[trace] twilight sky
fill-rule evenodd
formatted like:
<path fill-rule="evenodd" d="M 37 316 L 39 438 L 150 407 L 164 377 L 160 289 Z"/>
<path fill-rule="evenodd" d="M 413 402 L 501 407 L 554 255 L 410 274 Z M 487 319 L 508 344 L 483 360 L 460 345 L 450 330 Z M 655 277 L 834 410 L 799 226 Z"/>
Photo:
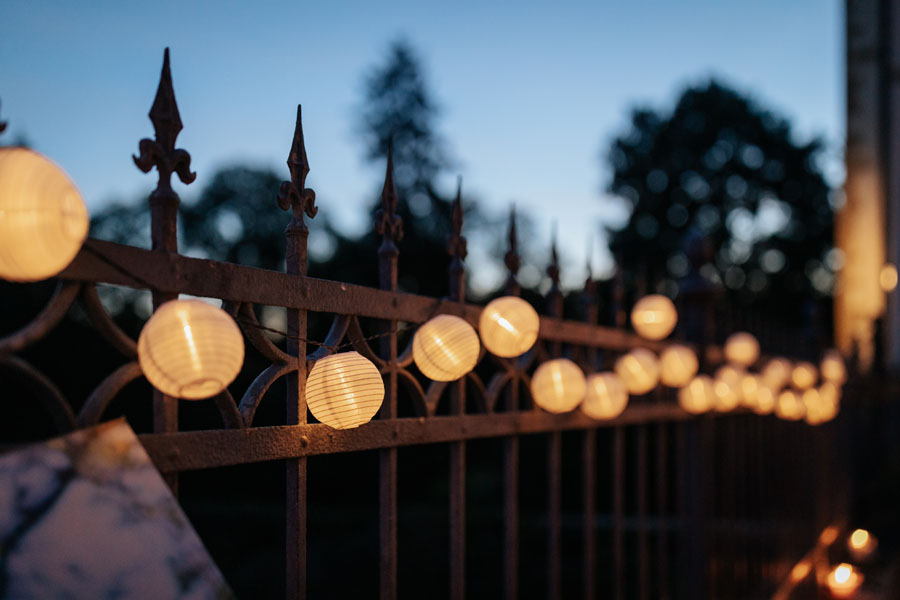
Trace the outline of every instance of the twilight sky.
<path fill-rule="evenodd" d="M 791 119 L 798 139 L 821 134 L 829 143 L 829 180 L 839 184 L 844 121 L 842 3 L 837 0 L 723 0 L 552 2 L 309 2 L 159 1 L 148 3 L 0 0 L 0 118 L 10 123 L 5 142 L 21 137 L 62 166 L 79 186 L 91 211 L 116 198 L 131 199 L 149 192 L 156 177 L 140 173 L 130 161 L 140 138 L 153 134 L 147 114 L 155 92 L 164 46 L 171 46 L 173 79 L 184 126 L 178 145 L 191 153 L 198 180 L 189 187 L 175 187 L 186 199 L 197 193 L 218 166 L 239 162 L 273 167 L 284 173 L 297 103 L 303 103 L 304 129 L 311 168 L 308 184 L 317 191 L 317 203 L 349 232 L 368 229 L 372 218 L 362 210 L 379 187 L 384 168 L 367 166 L 356 127 L 364 74 L 384 58 L 389 42 L 402 34 L 418 49 L 441 113 L 438 126 L 464 180 L 464 189 L 478 197 L 488 211 L 505 212 L 512 201 L 538 223 L 536 247 L 548 246 L 552 220 L 558 221 L 565 284 L 577 287 L 583 280 L 588 236 L 599 231 L 601 222 L 621 222 L 623 211 L 604 193 L 610 174 L 603 154 L 610 139 L 625 126 L 628 109 L 640 103 L 669 108 L 682 87 L 715 75 Z M 490 285 L 501 273 L 501 265 L 486 264 L 478 242 L 470 245 L 476 287 Z M 602 244 L 594 244 L 594 271 L 607 272 L 611 262 Z M 524 278 L 537 278 L 541 264 L 522 267 Z M 450 190 L 455 173 L 442 184 Z"/>

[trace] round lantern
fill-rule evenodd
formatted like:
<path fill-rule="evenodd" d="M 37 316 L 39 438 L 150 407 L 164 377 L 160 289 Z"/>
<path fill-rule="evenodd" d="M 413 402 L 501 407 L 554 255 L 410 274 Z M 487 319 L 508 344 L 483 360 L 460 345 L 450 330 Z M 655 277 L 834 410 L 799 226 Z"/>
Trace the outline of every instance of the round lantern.
<path fill-rule="evenodd" d="M 764 415 L 772 413 L 774 409 L 776 401 L 776 394 L 778 393 L 764 383 L 757 388 L 753 406 L 751 407 L 754 412 L 759 415 Z"/>
<path fill-rule="evenodd" d="M 660 371 L 659 362 L 655 354 L 647 349 L 637 348 L 618 358 L 614 366 L 615 373 L 622 379 L 629 393 L 637 395 L 644 394 L 655 388 L 659 380 Z"/>
<path fill-rule="evenodd" d="M 796 388 L 803 390 L 812 387 L 816 382 L 818 375 L 816 368 L 812 363 L 806 362 L 799 362 L 793 368 L 791 376 L 791 381 Z"/>
<path fill-rule="evenodd" d="M 758 341 L 752 334 L 745 332 L 737 332 L 727 338 L 724 349 L 726 359 L 730 362 L 747 367 L 755 363 L 759 356 L 760 349 Z"/>
<path fill-rule="evenodd" d="M 505 357 L 514 357 L 522 355 L 530 349 L 537 340 L 540 324 L 539 316 L 532 306 L 527 302 L 518 297 L 508 296 L 492 300 L 482 311 L 479 322 L 479 330 L 482 342 L 488 350 L 496 356 Z"/>
<path fill-rule="evenodd" d="M 716 401 L 713 380 L 707 375 L 698 375 L 692 379 L 692 381 L 678 392 L 678 401 L 681 408 L 690 413 L 697 414 L 706 412 L 712 409 L 715 405 Z"/>
<path fill-rule="evenodd" d="M 863 529 L 857 529 L 852 532 L 847 541 L 848 548 L 852 556 L 855 561 L 864 562 L 868 560 L 874 553 L 877 548 L 878 543 L 876 538 L 869 532 Z"/>
<path fill-rule="evenodd" d="M 480 346 L 477 333 L 464 319 L 450 315 L 439 315 L 419 327 L 413 339 L 413 359 L 420 371 L 428 378 L 437 381 L 454 381 L 464 376 L 474 368 L 479 356 Z"/>
<path fill-rule="evenodd" d="M 561 358 L 551 360 L 540 365 L 532 376 L 530 388 L 535 403 L 549 413 L 565 413 L 573 410 L 581 404 L 586 395 L 586 381 L 583 373 L 579 367 L 569 359 Z"/>
<path fill-rule="evenodd" d="M 805 414 L 805 409 L 802 399 L 792 390 L 784 390 L 777 396 L 774 408 L 775 415 L 786 420 L 799 420 L 803 418 Z"/>
<path fill-rule="evenodd" d="M 355 351 L 349 351 L 330 355 L 316 361 L 307 378 L 306 390 L 307 404 L 311 412 L 319 421 L 336 429 L 348 429 L 357 427 L 371 420 L 381 407 L 384 397 L 384 384 L 380 373 L 373 363 Z"/>
<path fill-rule="evenodd" d="M 24 148 L 0 148 L 0 277 L 12 281 L 37 281 L 56 275 L 71 262 L 80 249 L 88 231 L 89 222 L 86 208 L 78 190 L 61 169 L 40 154 Z"/>
<path fill-rule="evenodd" d="M 824 380 L 837 384 L 842 384 L 846 379 L 846 368 L 841 354 L 837 350 L 831 349 L 825 355 L 820 366 L 821 373 Z"/>
<path fill-rule="evenodd" d="M 614 373 L 606 372 L 589 375 L 587 379 L 587 389 L 585 398 L 580 409 L 591 418 L 602 420 L 615 418 L 623 412 L 628 402 L 628 392 L 622 379 Z"/>
<path fill-rule="evenodd" d="M 687 385 L 696 374 L 699 366 L 696 354 L 692 349 L 682 345 L 673 345 L 666 348 L 660 356 L 660 378 L 662 385 L 679 388 Z"/>
<path fill-rule="evenodd" d="M 862 583 L 863 577 L 852 565 L 845 563 L 841 563 L 829 572 L 826 578 L 826 584 L 832 597 L 835 598 L 852 598 Z"/>
<path fill-rule="evenodd" d="M 819 395 L 825 401 L 833 405 L 838 406 L 840 402 L 841 394 L 841 390 L 839 386 L 833 383 L 827 381 L 818 387 Z"/>
<path fill-rule="evenodd" d="M 642 297 L 635 305 L 631 313 L 631 320 L 635 330 L 639 335 L 647 339 L 658 340 L 665 338 L 673 331 L 677 322 L 677 311 L 671 300 L 666 296 L 655 294 Z"/>
<path fill-rule="evenodd" d="M 740 404 L 751 409 L 755 407 L 757 397 L 760 387 L 764 385 L 760 376 L 752 373 L 745 373 L 741 376 L 740 383 Z"/>
<path fill-rule="evenodd" d="M 716 401 L 715 406 L 716 410 L 724 412 L 737 408 L 741 401 L 741 385 L 744 374 L 743 371 L 731 365 L 724 365 L 717 370 L 715 375 L 714 386 Z"/>
<path fill-rule="evenodd" d="M 792 372 L 792 367 L 791 362 L 783 358 L 773 358 L 768 361 L 762 371 L 761 376 L 764 383 L 774 391 L 780 391 L 790 380 Z"/>
<path fill-rule="evenodd" d="M 172 300 L 161 305 L 144 326 L 138 340 L 138 359 L 143 373 L 154 387 L 169 396 L 193 400 L 214 396 L 227 387 L 239 373 L 244 360 L 244 347 L 242 334 L 233 319 L 224 311 L 201 300 Z"/>

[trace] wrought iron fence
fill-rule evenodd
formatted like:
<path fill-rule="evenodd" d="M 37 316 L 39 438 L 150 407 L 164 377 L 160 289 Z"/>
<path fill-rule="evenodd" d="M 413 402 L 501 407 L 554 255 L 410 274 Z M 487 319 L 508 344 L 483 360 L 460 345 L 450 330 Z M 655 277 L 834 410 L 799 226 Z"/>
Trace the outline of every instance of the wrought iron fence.
<path fill-rule="evenodd" d="M 62 275 L 53 298 L 32 322 L 0 341 L 0 364 L 29 381 L 57 430 L 62 432 L 100 422 L 114 398 L 141 374 L 135 343 L 110 317 L 97 294 L 98 283 L 151 290 L 154 307 L 181 294 L 218 299 L 239 324 L 250 344 L 268 364 L 236 402 L 229 389 L 212 399 L 221 416 L 222 428 L 179 432 L 179 400 L 153 391 L 153 431 L 139 437 L 176 494 L 180 473 L 277 460 L 285 465 L 284 565 L 287 598 L 307 596 L 308 462 L 318 456 L 369 450 L 378 452 L 378 588 L 381 599 L 399 595 L 398 526 L 398 448 L 441 443 L 450 451 L 444 468 L 448 478 L 448 578 L 434 585 L 455 600 L 467 596 L 467 464 L 470 441 L 485 438 L 501 439 L 502 505 L 494 509 L 503 536 L 493 563 L 503 597 L 665 598 L 754 597 L 773 591 L 826 525 L 843 511 L 837 423 L 813 427 L 745 413 L 690 416 L 677 406 L 672 391 L 662 389 L 632 401 L 624 414 L 610 421 L 596 421 L 579 412 L 551 415 L 534 406 L 528 388 L 530 370 L 544 359 L 568 355 L 589 372 L 610 364 L 618 354 L 639 346 L 661 351 L 665 344 L 642 339 L 624 330 L 624 306 L 617 306 L 615 327 L 597 325 L 597 284 L 589 277 L 583 292 L 587 308 L 583 322 L 562 319 L 562 298 L 555 249 L 547 272 L 552 282 L 536 348 L 519 359 L 500 359 L 482 351 L 478 369 L 455 383 L 428 382 L 414 371 L 410 346 L 402 347 L 404 324 L 419 325 L 438 313 L 454 314 L 475 325 L 481 308 L 466 302 L 462 200 L 456 196 L 449 248 L 448 298 L 436 299 L 398 291 L 399 242 L 402 235 L 390 157 L 375 227 L 382 240 L 378 255 L 380 290 L 307 276 L 307 218 L 316 217 L 315 192 L 305 186 L 308 166 L 299 109 L 288 162 L 291 178 L 283 183 L 276 203 L 290 214 L 286 231 L 286 273 L 178 255 L 176 228 L 179 198 L 170 185 L 173 173 L 186 183 L 194 181 L 188 153 L 175 147 L 181 124 L 173 90 L 167 51 L 157 95 L 150 113 L 156 139 L 143 139 L 134 163 L 146 173 L 156 166 L 159 184 L 150 196 L 152 250 L 90 239 Z M 63 391 L 17 354 L 49 333 L 77 301 L 95 328 L 126 361 L 99 384 L 76 414 Z M 379 418 L 357 429 L 339 430 L 308 421 L 304 381 L 313 363 L 345 343 L 376 364 L 384 379 L 386 394 Z M 543 443 L 544 513 L 537 527 L 545 538 L 540 573 L 523 573 L 521 503 L 522 439 Z M 286 381 L 286 412 L 282 426 L 258 426 L 254 415 L 277 380 Z M 288 318 L 284 348 L 273 343 L 257 320 L 254 306 L 286 307 Z M 518 294 L 516 221 L 510 220 L 507 294 Z M 320 343 L 309 339 L 308 315 L 331 315 L 331 329 Z M 564 478 L 577 478 L 578 501 L 563 502 Z M 718 347 L 702 345 L 701 360 L 708 366 L 721 358 Z M 577 469 L 564 462 L 564 440 L 577 445 Z M 376 345 L 365 321 L 379 323 Z M 416 415 L 400 417 L 399 403 L 406 403 Z M 702 318 L 711 308 L 701 302 L 692 307 Z"/>

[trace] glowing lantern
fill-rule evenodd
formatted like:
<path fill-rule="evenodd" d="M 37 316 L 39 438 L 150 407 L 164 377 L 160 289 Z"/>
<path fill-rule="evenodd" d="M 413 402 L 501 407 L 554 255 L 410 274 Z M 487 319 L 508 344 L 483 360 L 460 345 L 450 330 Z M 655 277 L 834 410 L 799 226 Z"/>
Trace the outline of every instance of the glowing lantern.
<path fill-rule="evenodd" d="M 841 563 L 830 572 L 826 578 L 826 584 L 831 594 L 835 598 L 849 598 L 853 596 L 862 583 L 863 577 L 852 565 L 845 563 Z"/>
<path fill-rule="evenodd" d="M 809 561 L 803 560 L 795 565 L 791 571 L 791 579 L 796 582 L 801 581 L 807 577 L 811 571 L 811 565 Z"/>
<path fill-rule="evenodd" d="M 870 558 L 877 548 L 877 540 L 867 531 L 863 529 L 855 529 L 848 539 L 848 548 L 855 561 L 863 562 Z"/>
<path fill-rule="evenodd" d="M 741 398 L 741 384 L 745 372 L 731 365 L 724 365 L 716 371 L 714 383 L 715 396 L 716 398 L 715 409 L 724 412 L 735 409 L 740 404 Z"/>
<path fill-rule="evenodd" d="M 696 353 L 691 349 L 682 345 L 673 345 L 666 348 L 660 356 L 660 379 L 663 385 L 671 387 L 684 387 L 696 375 L 699 365 Z"/>
<path fill-rule="evenodd" d="M 153 386 L 168 396 L 194 400 L 214 396 L 227 387 L 239 373 L 244 359 L 244 347 L 242 334 L 232 318 L 223 310 L 200 300 L 172 300 L 161 305 L 144 326 L 138 341 L 138 358 L 142 371 Z"/>
<path fill-rule="evenodd" d="M 796 388 L 803 390 L 811 387 L 817 382 L 818 374 L 815 366 L 808 362 L 799 362 L 794 367 L 791 376 L 791 381 Z"/>
<path fill-rule="evenodd" d="M 690 413 L 697 414 L 706 412 L 710 410 L 715 406 L 716 400 L 713 381 L 707 374 L 694 377 L 692 381 L 678 392 L 678 399 L 680 407 Z"/>
<path fill-rule="evenodd" d="M 764 383 L 774 391 L 778 391 L 786 385 L 791 378 L 792 368 L 790 361 L 782 358 L 773 358 L 768 361 L 762 371 L 761 376 Z"/>
<path fill-rule="evenodd" d="M 653 294 L 643 297 L 635 305 L 631 313 L 631 320 L 635 330 L 639 335 L 647 339 L 658 340 L 665 338 L 673 331 L 677 321 L 677 311 L 671 300 L 665 296 Z"/>
<path fill-rule="evenodd" d="M 615 418 L 625 410 L 628 400 L 628 392 L 622 379 L 614 373 L 606 372 L 590 375 L 587 379 L 587 389 L 585 399 L 580 409 L 591 418 L 602 420 Z"/>
<path fill-rule="evenodd" d="M 439 315 L 419 327 L 414 336 L 412 349 L 415 363 L 421 372 L 430 379 L 437 381 L 454 381 L 464 376 L 474 368 L 479 356 L 480 346 L 477 333 L 464 319 L 450 315 Z"/>
<path fill-rule="evenodd" d="M 841 389 L 835 384 L 827 381 L 819 387 L 819 394 L 822 399 L 835 406 L 839 405 L 841 394 Z"/>
<path fill-rule="evenodd" d="M 887 263 L 881 268 L 879 275 L 879 283 L 882 290 L 886 293 L 893 291 L 896 287 L 898 282 L 898 273 L 897 269 L 893 264 Z"/>
<path fill-rule="evenodd" d="M 762 384 L 757 388 L 754 403 L 751 408 L 756 414 L 763 415 L 772 413 L 774 409 L 776 401 L 776 392 L 772 390 L 769 386 Z"/>
<path fill-rule="evenodd" d="M 846 379 L 846 368 L 841 354 L 836 350 L 830 350 L 825 355 L 820 366 L 821 373 L 824 380 L 837 384 L 842 384 Z"/>
<path fill-rule="evenodd" d="M 536 404 L 548 412 L 555 413 L 562 413 L 572 411 L 582 403 L 586 393 L 586 381 L 583 373 L 579 367 L 569 359 L 559 358 L 541 364 L 532 377 L 530 386 L 533 398 Z"/>
<path fill-rule="evenodd" d="M 726 359 L 730 362 L 744 366 L 749 366 L 755 363 L 759 356 L 760 349 L 758 341 L 752 334 L 745 332 L 737 332 L 728 337 L 726 341 L 724 350 Z"/>
<path fill-rule="evenodd" d="M 805 409 L 805 413 L 804 418 L 809 425 L 818 425 L 826 421 L 825 417 L 829 414 L 829 407 L 826 402 L 822 400 L 821 396 L 816 388 L 810 388 L 803 391 L 801 399 Z"/>
<path fill-rule="evenodd" d="M 88 231 L 88 214 L 80 193 L 59 167 L 41 155 L 25 148 L 8 147 L 0 149 L 0 277 L 12 281 L 37 281 L 56 275 L 71 262 L 81 247 Z"/>
<path fill-rule="evenodd" d="M 783 390 L 778 396 L 775 403 L 774 410 L 775 414 L 780 418 L 787 420 L 799 420 L 803 418 L 805 414 L 805 408 L 802 401 L 793 390 Z"/>
<path fill-rule="evenodd" d="M 307 404 L 311 412 L 319 421 L 336 429 L 347 429 L 357 427 L 371 420 L 381 407 L 384 397 L 384 384 L 380 373 L 373 363 L 355 351 L 350 351 L 327 356 L 316 361 L 307 378 L 306 389 Z"/>
<path fill-rule="evenodd" d="M 509 296 L 493 300 L 482 311 L 479 323 L 479 330 L 483 344 L 493 354 L 500 357 L 514 357 L 522 355 L 530 349 L 537 340 L 540 324 L 540 319 L 537 313 L 529 303 L 517 297 Z"/>
<path fill-rule="evenodd" d="M 616 373 L 623 381 L 629 393 L 638 395 L 647 393 L 657 385 L 660 373 L 659 362 L 655 354 L 647 349 L 637 348 L 618 358 L 615 363 L 614 368 Z"/>

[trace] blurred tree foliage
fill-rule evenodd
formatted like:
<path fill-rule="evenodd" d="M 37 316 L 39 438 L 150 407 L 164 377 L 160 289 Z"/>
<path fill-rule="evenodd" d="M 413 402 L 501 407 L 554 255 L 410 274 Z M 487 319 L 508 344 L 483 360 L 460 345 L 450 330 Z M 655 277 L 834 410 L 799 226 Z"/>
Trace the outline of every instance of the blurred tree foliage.
<path fill-rule="evenodd" d="M 608 155 L 614 174 L 608 190 L 627 201 L 632 211 L 625 228 L 611 232 L 611 247 L 624 271 L 626 286 L 632 291 L 642 289 L 674 294 L 678 281 L 691 269 L 686 250 L 690 238 L 705 237 L 712 251 L 695 266 L 706 279 L 723 286 L 733 305 L 770 317 L 802 317 L 809 312 L 810 299 L 817 298 L 829 306 L 838 259 L 833 247 L 833 213 L 829 188 L 817 163 L 824 143 L 818 139 L 798 144 L 787 120 L 715 80 L 704 85 L 685 89 L 670 114 L 640 107 L 632 112 L 628 131 L 613 140 Z"/>

